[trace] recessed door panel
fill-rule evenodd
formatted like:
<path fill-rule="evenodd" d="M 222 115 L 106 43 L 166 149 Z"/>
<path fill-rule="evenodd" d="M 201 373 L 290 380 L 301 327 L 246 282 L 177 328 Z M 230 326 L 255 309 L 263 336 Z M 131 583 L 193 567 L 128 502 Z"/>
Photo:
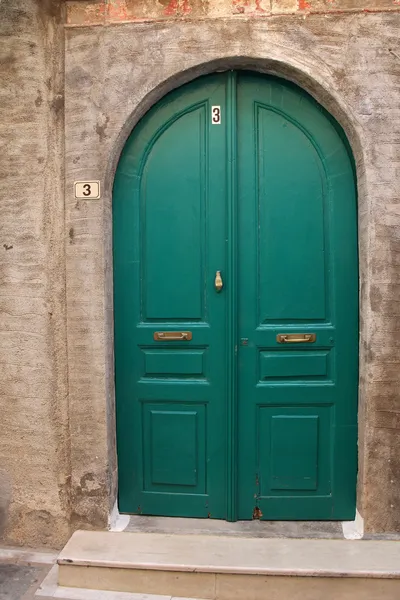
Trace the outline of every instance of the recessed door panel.
<path fill-rule="evenodd" d="M 205 364 L 205 350 L 200 349 L 188 351 L 186 350 L 177 350 L 171 349 L 157 350 L 143 350 L 145 360 L 143 376 L 157 378 L 192 378 L 197 379 L 206 377 Z"/>
<path fill-rule="evenodd" d="M 332 368 L 330 351 L 310 351 L 293 350 L 291 351 L 266 351 L 260 353 L 260 381 L 266 381 L 271 380 L 285 382 L 298 380 L 313 381 L 323 379 L 327 381 Z"/>
<path fill-rule="evenodd" d="M 259 317 L 260 323 L 288 321 L 325 320 L 326 314 L 325 259 L 326 261 L 324 208 L 325 200 L 324 170 L 316 148 L 303 129 L 276 108 L 255 102 L 254 138 L 257 146 L 256 165 L 258 176 L 256 184 L 258 209 L 258 251 L 259 255 L 258 276 Z"/>
<path fill-rule="evenodd" d="M 319 419 L 317 415 L 309 416 L 292 414 L 288 416 L 278 414 L 271 417 L 271 455 L 269 461 L 271 470 L 269 486 L 271 490 L 289 490 L 293 491 L 317 489 L 318 461 L 318 451 Z"/>
<path fill-rule="evenodd" d="M 187 405 L 170 402 L 160 402 L 158 405 L 143 403 L 144 447 L 144 490 L 151 491 L 186 494 L 206 493 L 206 447 L 205 443 L 206 435 L 206 405 Z"/>
<path fill-rule="evenodd" d="M 206 226 L 209 216 L 206 210 L 206 188 L 198 183 L 205 180 L 207 155 L 206 151 L 205 103 L 178 116 L 155 138 L 145 157 L 141 175 L 140 196 L 142 225 L 141 230 L 142 251 L 141 255 L 143 320 L 178 321 L 205 320 L 205 284 L 206 254 L 205 250 Z"/>

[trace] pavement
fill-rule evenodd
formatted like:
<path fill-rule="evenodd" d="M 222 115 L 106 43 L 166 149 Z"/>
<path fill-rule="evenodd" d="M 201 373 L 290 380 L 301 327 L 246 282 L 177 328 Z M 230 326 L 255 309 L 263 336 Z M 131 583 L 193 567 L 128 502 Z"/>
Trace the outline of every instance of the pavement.
<path fill-rule="evenodd" d="M 33 600 L 35 596 L 36 591 L 55 563 L 58 552 L 39 552 L 16 548 L 8 548 L 4 547 L 0 549 L 0 600 Z M 43 596 L 40 600 L 47 600 Z"/>
<path fill-rule="evenodd" d="M 0 600 L 32 600 L 36 591 L 40 584 L 48 573 L 52 565 L 39 565 L 7 564 L 0 564 Z"/>

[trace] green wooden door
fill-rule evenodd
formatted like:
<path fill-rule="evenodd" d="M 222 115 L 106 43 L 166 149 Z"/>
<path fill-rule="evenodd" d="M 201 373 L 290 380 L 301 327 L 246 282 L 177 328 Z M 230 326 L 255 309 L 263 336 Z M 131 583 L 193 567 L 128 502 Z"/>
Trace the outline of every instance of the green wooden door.
<path fill-rule="evenodd" d="M 119 502 L 121 512 L 161 515 L 243 519 L 353 519 L 355 511 L 358 335 L 358 288 L 355 184 L 351 160 L 340 130 L 316 102 L 289 82 L 241 71 L 203 77 L 168 95 L 143 118 L 130 137 L 121 156 L 114 184 L 114 234 L 115 341 Z M 223 290 L 216 289 L 216 272 L 221 271 Z"/>
<path fill-rule="evenodd" d="M 355 186 L 351 160 L 339 133 L 325 113 L 315 102 L 292 86 L 253 75 L 238 77 L 238 154 L 239 240 L 245 240 L 239 251 L 238 295 L 239 299 L 239 337 L 246 340 L 239 345 L 239 351 L 238 518 L 250 518 L 251 510 L 267 519 L 353 519 L 355 513 L 358 353 L 358 290 Z M 278 343 L 278 334 L 316 335 L 316 342 Z"/>
<path fill-rule="evenodd" d="M 226 382 L 223 376 L 226 358 L 226 336 L 227 328 L 225 295 L 214 292 L 215 272 L 226 268 L 226 138 L 221 128 L 210 124 L 209 105 L 223 105 L 225 98 L 225 88 L 219 76 L 212 76 L 199 83 L 195 82 L 169 95 L 145 116 L 127 142 L 119 163 L 114 188 L 114 256 L 116 384 L 119 472 L 119 507 L 122 512 L 162 515 L 207 517 L 210 513 L 217 518 L 225 517 L 226 457 Z M 192 340 L 155 341 L 157 332 L 183 332 L 192 332 Z"/>

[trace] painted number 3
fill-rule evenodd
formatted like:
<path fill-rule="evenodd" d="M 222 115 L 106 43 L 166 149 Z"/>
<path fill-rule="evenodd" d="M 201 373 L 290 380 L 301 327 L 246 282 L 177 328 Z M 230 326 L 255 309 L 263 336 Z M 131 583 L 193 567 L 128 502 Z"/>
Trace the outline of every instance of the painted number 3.
<path fill-rule="evenodd" d="M 212 124 L 221 124 L 221 107 L 219 106 L 212 106 Z"/>

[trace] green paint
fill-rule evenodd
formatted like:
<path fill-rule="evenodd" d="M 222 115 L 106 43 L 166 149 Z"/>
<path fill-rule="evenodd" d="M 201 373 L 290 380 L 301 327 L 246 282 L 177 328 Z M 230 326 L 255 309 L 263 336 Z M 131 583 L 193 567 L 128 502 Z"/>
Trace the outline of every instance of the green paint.
<path fill-rule="evenodd" d="M 143 118 L 128 140 L 119 163 L 114 186 L 114 254 L 116 382 L 119 477 L 119 507 L 122 512 L 160 515 L 210 517 L 232 520 L 251 519 L 257 507 L 265 519 L 353 519 L 355 511 L 357 440 L 358 296 L 356 201 L 352 161 L 343 139 L 343 132 L 314 100 L 294 86 L 280 79 L 242 72 L 206 76 L 170 93 Z M 317 333 L 316 343 L 278 344 L 277 333 Z M 192 341 L 155 342 L 153 336 L 155 331 L 193 331 Z M 211 125 L 211 106 L 222 106 L 222 124 Z M 220 294 L 214 290 L 215 271 L 220 270 L 225 284 Z"/>

